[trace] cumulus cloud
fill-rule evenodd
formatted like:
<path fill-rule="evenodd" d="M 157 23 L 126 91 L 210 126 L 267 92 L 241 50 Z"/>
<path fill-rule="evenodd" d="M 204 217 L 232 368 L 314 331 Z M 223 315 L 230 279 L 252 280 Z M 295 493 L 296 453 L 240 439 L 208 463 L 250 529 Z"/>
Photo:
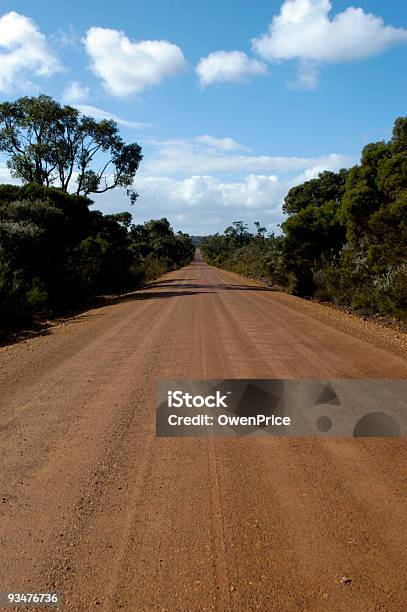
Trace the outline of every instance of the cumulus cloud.
<path fill-rule="evenodd" d="M 313 158 L 280 156 L 252 155 L 239 152 L 234 148 L 225 149 L 218 146 L 216 142 L 224 139 L 215 139 L 215 145 L 211 145 L 211 137 L 204 136 L 204 144 L 201 137 L 190 139 L 180 139 L 165 141 L 154 140 L 149 143 L 153 150 L 151 155 L 144 160 L 143 170 L 151 174 L 182 174 L 187 175 L 200 174 L 205 175 L 215 173 L 279 173 L 300 172 L 315 166 L 325 166 L 338 169 L 351 164 L 351 160 L 347 156 L 335 153 Z M 236 142 L 235 146 L 242 147 Z"/>
<path fill-rule="evenodd" d="M 168 177 L 140 177 L 137 183 L 137 187 L 143 197 L 148 199 L 166 194 L 166 200 L 172 202 L 180 202 L 185 208 L 200 208 L 211 203 L 217 206 L 239 208 L 257 208 L 273 200 L 276 195 L 281 196 L 281 187 L 278 177 L 274 175 L 267 176 L 263 175 L 249 175 L 241 181 L 233 182 L 225 182 L 216 177 L 208 175 L 194 175 L 179 181 Z"/>
<path fill-rule="evenodd" d="M 296 59 L 301 60 L 299 86 L 313 88 L 317 84 L 316 68 L 320 63 L 327 62 L 331 63 L 362 59 L 381 52 L 395 44 L 407 42 L 407 30 L 384 24 L 383 19 L 370 13 L 366 13 L 360 8 L 349 7 L 344 11 L 331 16 L 332 2 L 328 0 L 284 0 L 278 15 L 274 17 L 267 33 L 252 40 L 253 49 L 264 59 L 271 62 Z"/>
<path fill-rule="evenodd" d="M 283 220 L 282 207 L 283 199 L 290 188 L 314 177 L 324 170 L 336 171 L 345 165 L 353 164 L 354 160 L 337 155 L 328 155 L 324 157 L 304 159 L 302 169 L 298 172 L 298 164 L 281 165 L 281 172 L 262 174 L 254 172 L 231 178 L 212 174 L 195 172 L 183 177 L 160 173 L 153 155 L 146 155 L 147 166 L 143 165 L 142 172 L 136 177 L 135 186 L 140 195 L 136 205 L 132 210 L 135 222 L 142 222 L 148 219 L 166 216 L 175 228 L 195 234 L 205 234 L 223 230 L 235 219 L 240 219 L 250 224 L 256 219 L 273 231 L 278 230 L 278 224 Z M 127 208 L 128 201 L 123 191 L 115 190 L 111 195 L 108 202 L 96 196 L 96 205 L 106 212 L 117 212 Z M 291 170 L 297 168 L 297 172 L 287 171 L 287 165 Z"/>
<path fill-rule="evenodd" d="M 258 218 L 272 229 L 276 227 L 281 218 L 281 207 L 286 187 L 275 175 L 249 175 L 238 181 L 229 182 L 210 175 L 195 175 L 182 179 L 159 176 L 139 176 L 136 181 L 136 188 L 140 195 L 136 205 L 132 211 L 136 224 L 152 218 L 167 217 L 175 228 L 194 234 L 204 234 L 221 231 L 235 219 L 241 219 L 250 224 Z M 119 211 L 126 207 L 125 194 L 115 191 L 109 201 L 109 209 L 105 212 Z M 104 200 L 96 198 L 97 207 L 105 208 Z"/>
<path fill-rule="evenodd" d="M 48 77 L 61 70 L 61 66 L 56 56 L 48 44 L 46 39 L 32 19 L 13 11 L 0 16 L 0 90 L 6 92 L 12 92 L 16 90 L 28 90 L 36 86 L 31 81 L 31 77 Z"/>
<path fill-rule="evenodd" d="M 174 75 L 185 69 L 186 63 L 182 50 L 176 45 L 164 40 L 150 40 L 133 42 L 122 32 L 117 30 L 97 27 L 91 27 L 83 40 L 86 49 L 91 59 L 91 67 L 94 73 L 101 79 L 108 92 L 115 96 L 122 97 L 141 92 L 148 87 L 160 84 L 165 77 Z"/>
<path fill-rule="evenodd" d="M 71 81 L 67 86 L 64 91 L 62 99 L 65 103 L 69 104 L 73 104 L 82 102 L 86 101 L 89 97 L 90 91 L 90 87 L 83 85 L 77 81 Z"/>
<path fill-rule="evenodd" d="M 349 167 L 354 164 L 349 162 L 345 165 L 341 165 L 340 167 L 334 163 L 321 163 L 308 168 L 301 173 L 297 175 L 290 179 L 290 185 L 298 185 L 316 178 L 318 178 L 319 174 L 325 171 L 337 172 L 342 168 Z"/>
<path fill-rule="evenodd" d="M 229 51 L 220 50 L 210 54 L 206 57 L 201 59 L 196 68 L 196 72 L 199 78 L 200 83 L 203 87 L 218 82 L 241 82 L 247 80 L 250 76 L 264 75 L 267 71 L 267 65 L 256 59 L 249 58 L 244 52 L 238 51 Z"/>

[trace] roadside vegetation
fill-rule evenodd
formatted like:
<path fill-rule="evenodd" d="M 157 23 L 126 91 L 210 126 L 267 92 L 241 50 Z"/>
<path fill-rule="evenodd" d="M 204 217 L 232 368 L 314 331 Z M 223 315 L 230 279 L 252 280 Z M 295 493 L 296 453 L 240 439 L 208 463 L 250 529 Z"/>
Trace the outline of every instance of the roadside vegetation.
<path fill-rule="evenodd" d="M 62 107 L 46 95 L 35 98 L 23 98 L 13 103 L 0 104 L 0 152 L 6 155 L 11 174 L 22 181 L 23 185 L 0 185 L 0 333 L 32 324 L 33 320 L 87 304 L 92 296 L 132 289 L 170 270 L 188 263 L 193 258 L 194 248 L 189 237 L 181 232 L 174 233 L 167 219 L 152 220 L 140 225 L 132 224 L 132 216 L 129 212 L 107 215 L 92 209 L 91 193 L 100 193 L 117 187 L 128 188 L 130 197 L 134 202 L 138 195 L 130 188 L 142 158 L 140 146 L 135 143 L 127 145 L 123 142 L 113 121 L 97 121 L 81 116 L 73 107 Z"/>
<path fill-rule="evenodd" d="M 282 235 L 266 235 L 266 230 L 256 221 L 254 232 L 250 232 L 245 224 L 240 221 L 234 222 L 224 233 L 207 237 L 200 245 L 208 263 L 285 288 L 295 295 L 333 302 L 367 314 L 379 313 L 405 319 L 407 311 L 407 117 L 396 119 L 391 140 L 369 144 L 363 149 L 360 164 L 348 170 L 342 170 L 337 173 L 323 172 L 319 177 L 291 189 L 285 199 L 283 208 L 287 218 L 282 225 Z"/>

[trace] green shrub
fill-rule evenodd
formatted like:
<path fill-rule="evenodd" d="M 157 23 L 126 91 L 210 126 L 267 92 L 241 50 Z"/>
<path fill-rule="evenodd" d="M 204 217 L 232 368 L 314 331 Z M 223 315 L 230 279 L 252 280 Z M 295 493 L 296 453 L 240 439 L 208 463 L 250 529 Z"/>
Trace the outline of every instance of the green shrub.
<path fill-rule="evenodd" d="M 89 210 L 90 199 L 72 196 L 59 190 L 35 185 L 20 187 L 12 185 L 0 185 L 0 330 L 10 329 L 29 324 L 36 317 L 84 304 L 94 295 L 127 290 L 188 262 L 193 256 L 194 248 L 188 236 L 181 233 L 175 234 L 166 219 L 150 221 L 141 226 L 129 226 L 132 216 L 128 213 L 104 216 L 101 212 Z"/>

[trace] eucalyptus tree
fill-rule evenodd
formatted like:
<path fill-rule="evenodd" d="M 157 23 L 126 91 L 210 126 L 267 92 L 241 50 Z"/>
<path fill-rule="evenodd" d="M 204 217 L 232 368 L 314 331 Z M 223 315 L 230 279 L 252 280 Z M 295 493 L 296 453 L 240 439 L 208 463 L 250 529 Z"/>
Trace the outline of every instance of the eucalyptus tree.
<path fill-rule="evenodd" d="M 0 152 L 6 155 L 8 167 L 12 175 L 26 183 L 35 183 L 49 187 L 53 186 L 78 195 L 88 195 L 94 193 L 102 193 L 117 187 L 126 187 L 131 198 L 135 200 L 137 195 L 131 187 L 142 158 L 141 147 L 136 143 L 126 144 L 120 136 L 117 124 L 112 120 L 97 121 L 93 118 L 83 115 L 73 106 L 63 106 L 47 95 L 40 95 L 36 97 L 23 97 L 13 102 L 0 103 Z"/>

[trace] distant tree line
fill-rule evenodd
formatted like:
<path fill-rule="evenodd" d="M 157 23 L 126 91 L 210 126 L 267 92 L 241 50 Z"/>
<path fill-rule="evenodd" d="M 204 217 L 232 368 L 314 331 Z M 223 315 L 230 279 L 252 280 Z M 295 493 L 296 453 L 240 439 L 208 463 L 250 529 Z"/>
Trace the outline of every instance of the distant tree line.
<path fill-rule="evenodd" d="M 223 233 L 207 237 L 201 244 L 205 257 L 211 264 L 264 280 L 286 288 L 295 295 L 331 301 L 367 313 L 380 313 L 405 318 L 407 310 L 407 116 L 396 120 L 391 141 L 368 144 L 363 150 L 360 164 L 348 170 L 321 173 L 319 177 L 291 189 L 285 199 L 283 208 L 288 217 L 282 224 L 282 235 L 268 235 L 258 222 L 254 232 L 249 232 L 247 226 L 238 220 Z"/>
<path fill-rule="evenodd" d="M 141 148 L 137 143 L 124 144 L 114 121 L 99 121 L 83 116 L 71 106 L 61 106 L 46 95 L 0 104 L 0 150 L 6 157 L 11 174 L 23 182 L 22 186 L 0 184 L 0 332 L 32 323 L 33 319 L 87 303 L 91 296 L 130 289 L 190 261 L 193 257 L 194 247 L 189 237 L 181 232 L 174 233 L 167 219 L 152 220 L 140 225 L 133 225 L 130 212 L 106 215 L 90 209 L 92 193 L 101 193 L 117 187 L 127 188 L 133 202 L 138 196 L 132 188 L 134 177 L 142 159 Z"/>

